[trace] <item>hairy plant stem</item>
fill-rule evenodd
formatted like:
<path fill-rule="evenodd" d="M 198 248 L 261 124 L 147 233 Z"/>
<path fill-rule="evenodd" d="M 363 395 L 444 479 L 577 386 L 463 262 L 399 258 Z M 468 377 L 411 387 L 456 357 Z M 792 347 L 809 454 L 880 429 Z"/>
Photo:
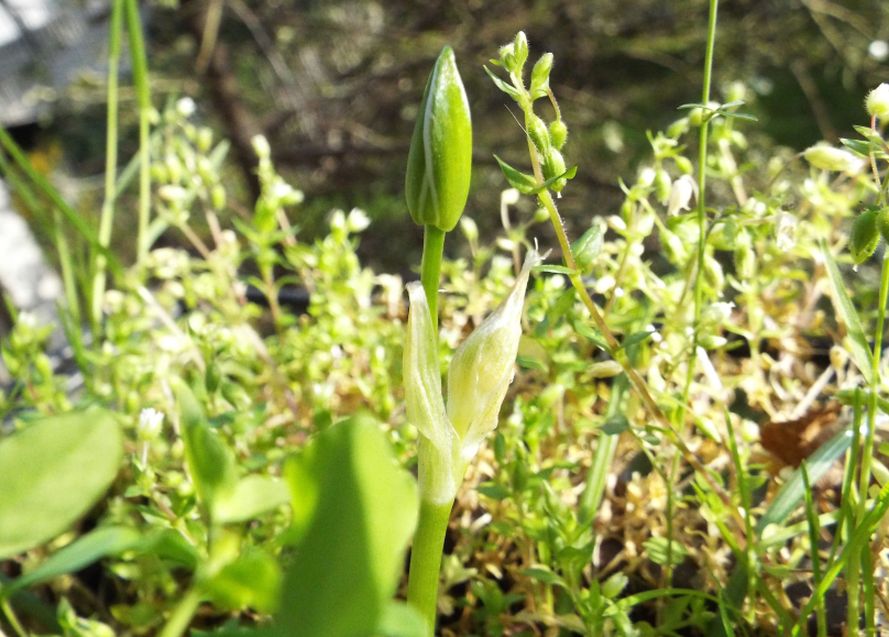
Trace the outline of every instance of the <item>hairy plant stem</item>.
<path fill-rule="evenodd" d="M 109 27 L 109 49 L 107 57 L 108 70 L 107 75 L 106 146 L 106 157 L 104 183 L 104 196 L 101 209 L 98 233 L 98 240 L 101 246 L 107 249 L 110 243 L 114 213 L 114 203 L 116 195 L 116 177 L 118 130 L 117 126 L 118 114 L 118 74 L 123 13 L 123 0 L 115 0 L 112 5 Z M 106 283 L 106 260 L 104 255 L 98 254 L 95 259 L 91 296 L 90 318 L 94 333 L 97 333 L 101 318 L 101 309 Z"/>
<path fill-rule="evenodd" d="M 440 271 L 444 245 L 445 231 L 431 225 L 424 225 L 424 240 L 421 267 L 421 280 L 426 296 L 432 320 L 433 328 L 437 340 L 438 326 L 438 292 L 440 281 Z"/>
<path fill-rule="evenodd" d="M 439 504 L 422 499 L 417 530 L 415 534 L 411 551 L 408 586 L 408 602 L 425 618 L 428 636 L 433 637 L 436 623 L 439 578 L 444 540 L 453 503 Z"/>

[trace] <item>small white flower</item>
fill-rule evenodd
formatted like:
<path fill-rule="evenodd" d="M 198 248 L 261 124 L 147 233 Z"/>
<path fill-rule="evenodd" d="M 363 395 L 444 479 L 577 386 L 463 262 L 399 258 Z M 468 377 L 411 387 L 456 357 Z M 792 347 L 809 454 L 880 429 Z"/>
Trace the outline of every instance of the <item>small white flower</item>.
<path fill-rule="evenodd" d="M 871 58 L 877 61 L 885 61 L 889 55 L 889 43 L 885 40 L 873 40 L 868 47 L 868 53 Z"/>
<path fill-rule="evenodd" d="M 689 210 L 691 205 L 692 198 L 697 196 L 697 185 L 692 176 L 688 175 L 684 175 L 676 179 L 672 184 L 667 209 L 667 215 L 672 216 L 677 214 L 681 211 Z"/>
<path fill-rule="evenodd" d="M 370 223 L 370 219 L 364 211 L 358 208 L 353 208 L 349 213 L 346 221 L 348 230 L 352 233 L 360 233 L 368 227 Z"/>
<path fill-rule="evenodd" d="M 796 244 L 796 239 L 795 237 L 797 225 L 797 220 L 794 215 L 785 211 L 781 211 L 778 216 L 776 227 L 776 245 L 781 252 L 789 252 Z"/>
<path fill-rule="evenodd" d="M 144 441 L 149 441 L 157 438 L 161 431 L 164 418 L 164 414 L 153 408 L 146 408 L 141 410 L 139 418 L 137 433 L 139 440 Z"/>
<path fill-rule="evenodd" d="M 181 117 L 188 118 L 195 113 L 196 107 L 194 100 L 190 97 L 183 97 L 176 102 L 176 110 Z"/>

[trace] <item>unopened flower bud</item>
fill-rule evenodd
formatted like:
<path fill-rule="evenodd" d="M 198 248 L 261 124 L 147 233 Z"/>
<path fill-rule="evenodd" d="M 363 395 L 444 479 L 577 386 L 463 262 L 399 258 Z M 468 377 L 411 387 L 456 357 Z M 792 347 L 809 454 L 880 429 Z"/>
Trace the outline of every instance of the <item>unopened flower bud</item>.
<path fill-rule="evenodd" d="M 251 140 L 252 147 L 258 158 L 263 159 L 268 159 L 271 154 L 271 149 L 268 141 L 263 135 L 255 135 Z"/>
<path fill-rule="evenodd" d="M 446 45 L 439 56 L 427 83 L 414 130 L 407 165 L 405 188 L 408 209 L 414 221 L 421 225 L 432 225 L 447 233 L 455 227 L 463 211 L 468 195 L 471 174 L 472 144 L 471 120 L 468 100 L 457 67 L 453 50 Z"/>
<path fill-rule="evenodd" d="M 532 70 L 531 76 L 530 91 L 532 99 L 538 99 L 546 96 L 549 89 L 549 83 L 550 75 L 553 63 L 553 53 L 547 52 L 542 55 L 535 64 Z"/>
<path fill-rule="evenodd" d="M 836 148 L 826 143 L 822 142 L 806 149 L 803 153 L 804 158 L 814 167 L 822 170 L 851 173 L 856 173 L 860 171 L 864 164 L 864 160 L 844 149 Z"/>
<path fill-rule="evenodd" d="M 697 194 L 697 185 L 693 178 L 689 175 L 683 175 L 673 182 L 671 186 L 667 209 L 667 215 L 672 216 L 677 214 L 681 211 L 689 210 L 692 198 Z"/>
<path fill-rule="evenodd" d="M 882 119 L 889 118 L 889 84 L 885 83 L 881 83 L 867 95 L 865 103 L 866 109 L 869 115 Z"/>
<path fill-rule="evenodd" d="M 550 148 L 544 158 L 543 167 L 543 172 L 546 179 L 552 179 L 565 173 L 566 169 L 565 161 L 560 151 L 555 148 Z M 566 178 L 559 178 L 549 187 L 555 192 L 559 192 L 563 189 L 567 182 Z"/>
<path fill-rule="evenodd" d="M 544 121 L 539 116 L 531 114 L 527 121 L 528 127 L 527 129 L 528 135 L 540 153 L 546 153 L 550 146 L 550 137 L 548 129 Z"/>
<path fill-rule="evenodd" d="M 563 120 L 559 119 L 550 123 L 549 128 L 549 134 L 552 145 L 558 150 L 561 150 L 564 146 L 567 139 L 568 130 Z"/>

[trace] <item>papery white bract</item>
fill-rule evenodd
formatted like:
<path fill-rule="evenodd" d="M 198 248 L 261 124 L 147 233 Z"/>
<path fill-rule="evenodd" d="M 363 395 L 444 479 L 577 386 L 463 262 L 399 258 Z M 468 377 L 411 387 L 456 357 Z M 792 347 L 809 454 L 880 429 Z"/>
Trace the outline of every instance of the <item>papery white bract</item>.
<path fill-rule="evenodd" d="M 437 343 L 424 290 L 418 282 L 407 285 L 410 305 L 403 362 L 407 416 L 409 421 L 417 427 L 421 437 L 418 450 L 420 493 L 425 500 L 440 504 L 453 501 L 467 463 L 473 458 L 485 436 L 496 427 L 501 406 L 514 375 L 515 363 L 521 331 L 521 320 L 526 289 L 531 270 L 541 259 L 536 251 L 531 250 L 509 295 L 499 307 L 482 322 L 455 352 L 448 374 L 448 400 L 446 409 L 442 397 Z"/>

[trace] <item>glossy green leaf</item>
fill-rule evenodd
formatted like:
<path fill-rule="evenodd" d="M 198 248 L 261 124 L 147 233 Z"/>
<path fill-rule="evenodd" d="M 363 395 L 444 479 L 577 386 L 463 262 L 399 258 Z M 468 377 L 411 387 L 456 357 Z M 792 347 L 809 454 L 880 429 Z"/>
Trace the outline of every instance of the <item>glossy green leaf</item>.
<path fill-rule="evenodd" d="M 47 541 L 66 530 L 102 496 L 116 476 L 122 456 L 122 433 L 111 413 L 95 409 L 87 411 L 45 418 L 0 441 L 0 558 L 9 557 Z"/>
<path fill-rule="evenodd" d="M 302 452 L 287 463 L 285 473 L 291 492 L 293 509 L 299 516 L 302 527 L 284 581 L 280 609 L 276 623 L 276 634 L 291 637 L 349 637 L 372 634 L 394 593 L 403 567 L 404 553 L 416 523 L 418 502 L 417 489 L 412 477 L 397 465 L 388 440 L 376 424 L 366 418 L 354 417 L 321 432 Z"/>

